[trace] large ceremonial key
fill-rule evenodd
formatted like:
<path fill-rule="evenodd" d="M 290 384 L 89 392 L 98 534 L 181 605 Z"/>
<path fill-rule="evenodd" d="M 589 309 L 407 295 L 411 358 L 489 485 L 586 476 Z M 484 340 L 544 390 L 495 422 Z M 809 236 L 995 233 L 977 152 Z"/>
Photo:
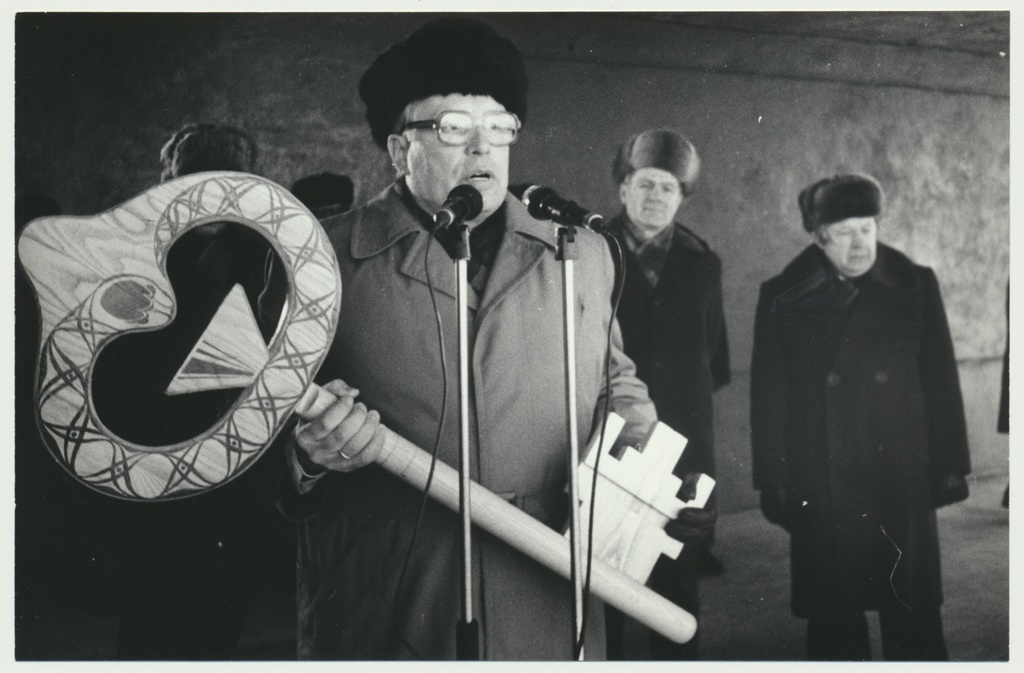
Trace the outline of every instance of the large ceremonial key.
<path fill-rule="evenodd" d="M 96 490 L 123 499 L 154 501 L 197 495 L 226 483 L 243 472 L 264 452 L 292 413 L 315 417 L 334 397 L 311 382 L 330 346 L 337 323 L 342 290 L 336 257 L 318 221 L 285 189 L 265 179 L 242 173 L 213 172 L 191 175 L 158 185 L 116 208 L 93 217 L 49 217 L 31 221 L 18 240 L 18 254 L 37 294 L 41 315 L 39 356 L 35 388 L 37 415 L 44 440 L 54 457 L 72 476 Z M 172 394 L 241 387 L 237 402 L 211 428 L 194 438 L 167 446 L 146 446 L 129 442 L 110 431 L 96 413 L 91 390 L 92 370 L 100 350 L 125 333 L 161 329 L 176 316 L 175 298 L 165 270 L 169 247 L 188 230 L 212 222 L 235 222 L 257 230 L 270 241 L 287 271 L 289 288 L 279 324 L 269 344 L 263 343 L 250 308 L 239 288 L 230 292 L 169 387 Z M 571 577 L 569 544 L 562 536 L 478 484 L 471 484 L 473 522 L 567 579 Z M 697 628 L 693 616 L 618 570 L 596 559 L 591 569 L 591 588 L 597 596 L 677 643 L 689 641 Z M 430 454 L 385 428 L 385 444 L 377 462 L 389 472 L 425 491 L 432 461 Z M 454 511 L 459 509 L 459 478 L 454 469 L 439 461 L 428 494 Z"/>

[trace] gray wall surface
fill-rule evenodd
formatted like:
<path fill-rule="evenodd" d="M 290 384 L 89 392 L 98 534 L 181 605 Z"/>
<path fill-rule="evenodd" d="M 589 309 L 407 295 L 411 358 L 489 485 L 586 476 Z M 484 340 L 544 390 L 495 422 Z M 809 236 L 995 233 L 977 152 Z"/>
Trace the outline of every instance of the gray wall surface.
<path fill-rule="evenodd" d="M 725 266 L 723 287 L 735 381 L 716 396 L 721 508 L 726 511 L 755 504 L 749 472 L 748 379 L 754 305 L 759 284 L 776 273 L 810 241 L 801 226 L 796 196 L 806 184 L 831 174 L 857 170 L 877 176 L 887 195 L 879 238 L 937 271 L 961 367 L 976 474 L 1006 474 L 1008 441 L 994 431 L 1006 327 L 1005 296 L 1009 271 L 1009 60 L 1005 55 L 792 34 L 776 29 L 787 17 L 768 14 L 745 30 L 658 20 L 654 16 L 593 14 L 553 15 L 525 14 L 484 16 L 523 50 L 530 78 L 530 108 L 524 131 L 512 154 L 512 181 L 548 183 L 566 196 L 611 216 L 618 208 L 610 167 L 615 150 L 629 135 L 649 127 L 672 126 L 691 137 L 703 158 L 702 176 L 681 217 L 719 253 Z M 208 121 L 237 125 L 251 133 L 260 145 L 259 173 L 286 186 L 305 175 L 325 169 L 350 175 L 356 183 L 356 204 L 369 199 L 392 179 L 387 157 L 372 144 L 356 89 L 359 76 L 376 55 L 420 24 L 425 15 L 347 14 L 313 15 L 98 15 L 20 14 L 16 23 L 16 193 L 48 193 L 70 214 L 91 214 L 111 208 L 159 180 L 158 149 L 185 122 Z"/>

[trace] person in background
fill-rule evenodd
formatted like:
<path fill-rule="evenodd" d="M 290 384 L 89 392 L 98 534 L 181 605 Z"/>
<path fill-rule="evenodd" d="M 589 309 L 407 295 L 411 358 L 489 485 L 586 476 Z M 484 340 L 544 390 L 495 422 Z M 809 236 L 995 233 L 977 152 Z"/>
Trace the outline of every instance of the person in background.
<path fill-rule="evenodd" d="M 178 260 L 182 260 L 182 283 L 201 280 L 192 284 L 197 300 L 204 300 L 208 310 L 216 310 L 225 295 L 236 284 L 241 284 L 246 291 L 264 337 L 269 339 L 277 325 L 268 314 L 278 312 L 284 300 L 286 274 L 276 255 L 272 253 L 270 243 L 254 230 L 235 223 L 211 223 L 192 230 L 172 249 L 168 264 L 172 268 Z M 185 125 L 171 136 L 160 151 L 161 183 L 185 175 L 211 171 L 230 171 L 255 173 L 258 155 L 257 145 L 249 134 L 232 126 L 208 123 L 191 123 Z M 200 276 L 190 276 L 192 263 Z M 200 320 L 195 323 L 202 329 L 209 322 Z"/>
<path fill-rule="evenodd" d="M 124 660 L 219 660 L 240 658 L 241 632 L 254 598 L 293 591 L 294 533 L 291 524 L 276 511 L 276 493 L 283 456 L 279 447 L 270 449 L 253 467 L 223 487 L 178 501 L 121 503 L 121 531 L 126 557 L 124 604 L 117 633 L 117 657 Z M 271 289 L 264 286 L 268 258 L 276 259 L 267 240 L 249 228 L 235 222 L 214 222 L 192 229 L 175 242 L 168 255 L 167 272 L 173 288 L 178 312 L 171 324 L 160 332 L 125 335 L 105 349 L 95 366 L 94 391 L 97 411 L 112 430 L 129 441 L 158 446 L 188 439 L 208 429 L 232 403 L 239 391 L 217 390 L 170 396 L 163 392 L 233 286 L 242 286 L 266 339 L 272 335 L 279 314 L 261 315 L 256 304 L 266 292 L 283 297 L 285 273 Z M 234 127 L 204 123 L 186 125 L 170 138 L 160 152 L 162 183 L 193 173 L 220 170 L 255 173 L 256 145 L 249 135 Z"/>
<path fill-rule="evenodd" d="M 820 179 L 801 191 L 799 198 L 804 227 L 813 241 L 775 277 L 762 284 L 756 310 L 751 377 L 751 427 L 754 487 L 759 491 L 763 515 L 791 535 L 792 613 L 807 620 L 807 656 L 813 660 L 868 660 L 871 654 L 865 611 L 878 611 L 885 660 L 947 660 L 940 608 L 943 601 L 936 508 L 967 499 L 970 462 L 964 411 L 953 344 L 935 272 L 876 239 L 884 209 L 882 188 L 871 175 L 849 174 Z"/>
<path fill-rule="evenodd" d="M 161 148 L 159 158 L 161 169 L 160 181 L 165 182 L 176 177 L 207 171 L 232 171 L 253 173 L 257 162 L 257 145 L 250 135 L 235 127 L 204 122 L 186 124 L 173 134 Z"/>
<path fill-rule="evenodd" d="M 349 210 L 352 206 L 354 195 L 354 188 L 352 180 L 347 176 L 329 172 L 321 172 L 301 178 L 294 183 L 289 191 L 300 201 L 320 220 Z"/>
<path fill-rule="evenodd" d="M 638 377 L 646 383 L 660 419 L 689 440 L 675 472 L 688 484 L 701 473 L 715 476 L 713 393 L 730 381 L 729 355 L 722 301 L 722 263 L 710 247 L 679 219 L 683 206 L 692 195 L 700 170 L 700 158 L 691 141 L 674 130 L 660 127 L 635 134 L 622 145 L 613 162 L 613 176 L 623 208 L 607 225 L 625 252 L 624 284 L 618 314 L 626 354 L 636 363 Z M 697 578 L 701 565 L 713 572 L 722 572 L 720 561 L 709 553 L 711 527 L 705 539 L 692 539 L 675 562 L 662 556 L 647 584 L 696 616 L 699 612 Z M 699 636 L 680 646 L 640 626 L 608 607 L 609 657 L 626 658 L 648 639 L 651 660 L 696 660 Z"/>

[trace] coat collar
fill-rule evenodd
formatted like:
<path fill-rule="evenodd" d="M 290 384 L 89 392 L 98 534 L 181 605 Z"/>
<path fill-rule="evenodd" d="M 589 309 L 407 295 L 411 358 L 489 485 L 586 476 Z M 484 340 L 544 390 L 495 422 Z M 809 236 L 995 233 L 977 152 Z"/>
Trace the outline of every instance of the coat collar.
<path fill-rule="evenodd" d="M 403 200 L 400 183 L 395 182 L 360 209 L 362 214 L 354 221 L 349 252 L 354 259 L 362 260 L 379 255 L 403 241 L 403 250 L 400 255 L 399 270 L 405 276 L 433 286 L 436 290 L 456 298 L 456 283 L 453 265 L 441 246 L 436 244 L 430 246 L 429 275 L 424 263 L 430 238 L 420 219 L 421 213 L 414 213 Z M 480 302 L 471 291 L 467 297 L 471 309 L 481 308 L 498 301 L 536 265 L 547 250 L 555 251 L 557 228 L 552 222 L 536 220 L 528 213 L 525 206 L 511 194 L 505 193 L 506 231 L 488 279 L 486 291 Z"/>
<path fill-rule="evenodd" d="M 871 269 L 858 280 L 858 284 L 866 282 L 874 283 L 905 292 L 913 292 L 919 288 L 920 282 L 916 271 L 917 265 L 901 252 L 883 243 L 877 243 L 877 259 Z M 820 248 L 812 243 L 784 268 L 782 275 L 797 281 L 828 273 L 835 273 L 834 267 Z"/>
<path fill-rule="evenodd" d="M 701 254 L 708 252 L 710 249 L 706 242 L 689 229 L 679 222 L 675 222 L 674 226 L 673 241 L 673 247 L 677 249 L 682 249 Z"/>
<path fill-rule="evenodd" d="M 711 250 L 706 242 L 689 229 L 676 220 L 673 224 L 673 234 L 671 240 L 672 251 L 687 251 L 702 254 Z M 609 227 L 621 242 L 625 243 L 627 215 L 623 209 L 620 213 L 610 220 Z"/>
<path fill-rule="evenodd" d="M 378 255 L 405 237 L 423 231 L 417 216 L 403 204 L 400 185 L 396 182 L 384 190 L 362 208 L 361 216 L 354 222 L 350 246 L 350 254 L 354 259 L 361 260 Z"/>
<path fill-rule="evenodd" d="M 840 275 L 820 247 L 813 244 L 809 246 L 789 264 L 780 276 L 787 289 L 774 298 L 771 311 L 778 314 L 830 316 L 834 317 L 843 315 L 862 291 L 874 288 L 885 288 L 904 293 L 911 293 L 921 286 L 915 265 L 903 254 L 879 242 L 876 262 L 866 274 L 854 279 L 846 279 Z"/>

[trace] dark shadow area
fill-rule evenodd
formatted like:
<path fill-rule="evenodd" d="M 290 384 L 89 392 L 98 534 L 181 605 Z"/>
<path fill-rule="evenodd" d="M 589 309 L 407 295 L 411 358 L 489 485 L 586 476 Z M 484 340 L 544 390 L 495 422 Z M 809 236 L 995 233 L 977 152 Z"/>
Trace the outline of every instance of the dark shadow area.
<path fill-rule="evenodd" d="M 805 623 L 793 617 L 789 609 L 788 541 L 780 529 L 766 522 L 756 509 L 720 516 L 715 550 L 728 567 L 724 575 L 702 579 L 701 658 L 706 661 L 802 661 Z M 1000 505 L 1005 476 L 971 480 L 971 497 L 965 502 L 939 510 L 939 521 L 946 600 L 943 609 L 944 627 L 951 660 L 964 662 L 1009 661 L 1009 539 L 1008 511 Z M 50 590 L 71 590 L 76 598 L 30 606 L 19 600 L 18 658 L 22 660 L 100 660 L 116 658 L 117 600 L 119 564 L 109 549 L 106 556 L 89 558 L 79 554 L 61 563 L 47 562 L 47 573 L 34 575 L 50 583 Z M 264 571 L 253 579 L 253 598 L 240 635 L 237 660 L 274 661 L 295 658 L 295 613 L 293 588 L 284 551 L 272 572 Z M 874 658 L 879 659 L 877 619 L 869 612 Z"/>

